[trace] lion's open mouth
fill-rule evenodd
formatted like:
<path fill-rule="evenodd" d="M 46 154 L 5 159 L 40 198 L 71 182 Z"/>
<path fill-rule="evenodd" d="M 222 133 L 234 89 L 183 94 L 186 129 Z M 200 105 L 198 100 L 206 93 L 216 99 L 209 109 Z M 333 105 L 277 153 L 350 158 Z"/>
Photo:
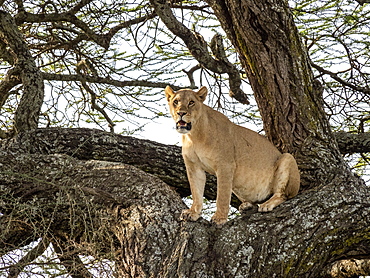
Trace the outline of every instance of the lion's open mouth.
<path fill-rule="evenodd" d="M 178 132 L 182 133 L 186 133 L 186 132 L 191 130 L 191 126 L 192 127 L 190 122 L 188 123 L 182 120 L 181 120 L 176 123 L 176 128 Z"/>

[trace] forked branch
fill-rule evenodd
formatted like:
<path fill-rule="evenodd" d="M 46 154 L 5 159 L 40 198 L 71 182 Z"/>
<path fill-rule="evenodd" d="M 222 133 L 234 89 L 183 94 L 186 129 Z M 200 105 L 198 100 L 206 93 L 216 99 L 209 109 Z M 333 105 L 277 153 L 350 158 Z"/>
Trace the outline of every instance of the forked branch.
<path fill-rule="evenodd" d="M 171 32 L 183 40 L 192 55 L 201 65 L 215 73 L 227 73 L 229 77 L 230 95 L 243 104 L 248 104 L 249 102 L 246 95 L 240 87 L 241 83 L 240 73 L 238 69 L 224 57 L 223 59 L 217 59 L 220 57 L 213 58 L 209 53 L 207 44 L 204 39 L 199 33 L 193 32 L 186 27 L 185 25 L 178 21 L 173 13 L 172 13 L 170 5 L 168 1 L 158 0 L 151 0 L 150 2 L 156 13 Z"/>

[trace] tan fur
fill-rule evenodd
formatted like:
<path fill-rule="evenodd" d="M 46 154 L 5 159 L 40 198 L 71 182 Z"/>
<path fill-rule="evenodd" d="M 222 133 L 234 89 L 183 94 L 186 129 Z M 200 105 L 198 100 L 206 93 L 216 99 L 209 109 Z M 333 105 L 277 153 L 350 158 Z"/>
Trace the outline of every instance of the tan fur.
<path fill-rule="evenodd" d="M 183 211 L 181 218 L 195 221 L 200 217 L 203 201 L 203 195 L 206 177 L 205 171 L 217 176 L 217 191 L 216 212 L 211 220 L 219 226 L 227 221 L 232 191 L 243 202 L 239 210 L 250 209 L 253 205 L 261 203 L 258 210 L 262 212 L 270 211 L 287 199 L 293 197 L 298 193 L 300 182 L 300 177 L 296 161 L 293 156 L 287 153 L 281 154 L 274 145 L 264 137 L 251 130 L 234 124 L 224 115 L 203 104 L 207 94 L 207 88 L 203 87 L 197 92 L 187 89 L 180 90 L 175 92 L 167 85 L 165 92 L 171 114 L 177 125 L 178 131 L 182 134 L 182 153 L 185 163 L 193 199 L 193 203 L 190 209 Z"/>

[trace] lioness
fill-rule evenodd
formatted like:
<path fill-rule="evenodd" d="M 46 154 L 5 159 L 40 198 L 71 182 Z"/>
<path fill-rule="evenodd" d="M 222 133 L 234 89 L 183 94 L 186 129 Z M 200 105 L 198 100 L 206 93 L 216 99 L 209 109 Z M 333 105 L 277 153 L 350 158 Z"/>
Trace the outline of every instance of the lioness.
<path fill-rule="evenodd" d="M 239 210 L 249 209 L 255 204 L 263 203 L 259 205 L 258 211 L 263 212 L 270 211 L 287 199 L 297 195 L 300 184 L 300 177 L 296 161 L 293 156 L 287 153 L 281 154 L 276 147 L 264 137 L 253 131 L 232 123 L 226 116 L 204 104 L 207 93 L 207 87 L 202 87 L 196 92 L 189 89 L 183 89 L 176 92 L 168 85 L 165 89 L 165 93 L 169 106 L 171 115 L 176 123 L 176 130 L 182 134 L 182 153 L 185 163 L 193 200 L 191 208 L 183 211 L 181 217 L 187 220 L 195 221 L 200 217 L 203 201 L 203 196 L 206 178 L 205 171 L 217 176 L 217 190 L 216 211 L 211 220 L 218 225 L 224 224 L 227 220 L 232 191 L 242 202 Z"/>

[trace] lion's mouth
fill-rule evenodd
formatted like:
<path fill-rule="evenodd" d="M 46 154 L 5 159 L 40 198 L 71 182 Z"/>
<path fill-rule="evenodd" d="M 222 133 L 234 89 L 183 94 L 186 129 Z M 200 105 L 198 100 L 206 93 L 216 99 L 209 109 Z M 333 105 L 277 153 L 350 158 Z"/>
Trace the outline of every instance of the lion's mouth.
<path fill-rule="evenodd" d="M 188 123 L 182 120 L 181 120 L 176 123 L 176 127 L 177 131 L 181 133 L 185 133 L 189 131 L 190 131 L 192 126 L 190 122 Z"/>

